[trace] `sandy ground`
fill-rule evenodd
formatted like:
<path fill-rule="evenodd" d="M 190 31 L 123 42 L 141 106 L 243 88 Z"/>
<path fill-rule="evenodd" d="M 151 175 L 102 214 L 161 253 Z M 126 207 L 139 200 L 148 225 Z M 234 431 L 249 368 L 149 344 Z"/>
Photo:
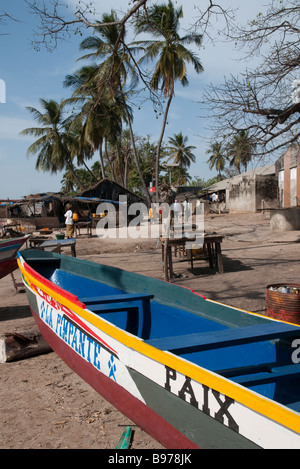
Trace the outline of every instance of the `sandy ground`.
<path fill-rule="evenodd" d="M 67 367 L 54 353 L 50 353 L 14 362 L 0 364 L 0 413 L 1 417 L 0 436 L 0 449 L 114 449 L 127 424 L 132 425 L 133 432 L 132 449 L 162 449 L 161 445 L 136 426 L 100 396 Z M 249 311 L 265 314 L 265 286 L 274 283 L 299 283 L 300 275 L 299 251 L 300 231 L 276 232 L 270 230 L 268 218 L 262 214 L 223 214 L 206 216 L 205 227 L 206 232 L 214 231 L 225 236 L 222 245 L 225 274 L 218 274 L 210 270 L 205 261 L 196 261 L 192 272 L 188 262 L 183 262 L 178 258 L 174 258 L 174 270 L 178 277 L 173 282 L 192 289 L 211 299 Z M 91 260 L 162 279 L 161 249 L 155 240 L 106 240 L 81 236 L 76 241 L 77 257 Z M 32 328 L 34 322 L 31 316 L 25 294 L 15 292 L 10 276 L 0 280 L 0 335 L 14 331 L 21 331 Z M 17 270 L 15 277 L 20 281 L 20 275 Z"/>

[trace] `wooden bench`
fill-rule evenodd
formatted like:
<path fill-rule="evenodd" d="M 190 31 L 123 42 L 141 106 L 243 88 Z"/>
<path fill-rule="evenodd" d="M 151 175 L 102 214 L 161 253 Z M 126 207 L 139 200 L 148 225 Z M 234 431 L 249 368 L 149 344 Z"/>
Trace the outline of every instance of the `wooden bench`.
<path fill-rule="evenodd" d="M 270 371 L 264 372 L 258 374 L 237 376 L 230 378 L 235 382 L 244 385 L 249 386 L 253 385 L 260 384 L 277 381 L 281 379 L 284 379 L 288 377 L 297 377 L 300 373 L 300 364 L 291 364 L 293 365 L 288 365 L 275 367 L 270 369 Z"/>
<path fill-rule="evenodd" d="M 71 239 L 54 240 L 52 239 L 48 240 L 39 245 L 39 249 L 42 250 L 48 251 L 49 250 L 53 250 L 53 248 L 57 248 L 59 253 L 64 249 L 66 248 L 70 248 L 72 257 L 76 257 L 76 252 L 75 248 L 76 244 L 76 239 L 73 238 Z"/>
<path fill-rule="evenodd" d="M 116 303 L 130 301 L 137 301 L 141 300 L 147 302 L 148 302 L 155 296 L 152 294 L 136 293 L 119 293 L 121 294 L 107 295 L 100 296 L 94 297 L 82 297 L 81 296 L 80 301 L 85 304 L 88 305 L 95 303 L 99 304 L 110 303 Z"/>
<path fill-rule="evenodd" d="M 151 316 L 150 301 L 155 295 L 142 293 L 134 294 L 126 293 L 122 294 L 98 296 L 100 297 L 94 297 L 80 298 L 80 301 L 85 304 L 88 309 L 96 313 L 105 313 L 125 311 L 128 313 L 126 330 L 137 335 L 139 318 L 138 315 L 138 307 L 133 304 L 133 302 L 142 302 L 142 308 L 143 317 L 142 338 L 146 339 L 149 337 L 151 328 Z"/>
<path fill-rule="evenodd" d="M 127 302 L 108 303 L 104 304 L 94 303 L 88 305 L 88 309 L 94 313 L 99 315 L 103 314 L 123 312 L 127 312 L 126 331 L 136 335 L 138 334 L 139 324 L 139 306 L 133 306 L 131 302 Z M 149 334 L 146 336 L 149 337 Z"/>
<path fill-rule="evenodd" d="M 80 230 L 86 228 L 86 234 L 88 237 L 92 237 L 92 222 L 90 221 L 86 221 L 82 222 L 75 222 L 74 225 L 75 233 L 75 237 L 77 237 L 81 235 Z"/>
<path fill-rule="evenodd" d="M 202 333 L 195 333 L 178 336 L 166 337 L 147 340 L 148 344 L 162 350 L 175 351 L 181 351 L 192 349 L 199 351 L 226 347 L 274 339 L 292 336 L 300 336 L 300 327 L 290 325 L 285 323 L 276 322 L 272 322 L 251 326 L 239 328 L 232 328 Z"/>
<path fill-rule="evenodd" d="M 45 258 L 41 257 L 31 257 L 33 258 L 25 259 L 28 264 L 30 265 L 35 263 L 42 264 L 52 264 L 57 266 L 57 269 L 60 265 L 60 258 L 54 257 Z"/>
<path fill-rule="evenodd" d="M 295 402 L 290 404 L 287 404 L 287 407 L 291 408 L 291 409 L 296 411 L 300 413 L 300 401 Z"/>

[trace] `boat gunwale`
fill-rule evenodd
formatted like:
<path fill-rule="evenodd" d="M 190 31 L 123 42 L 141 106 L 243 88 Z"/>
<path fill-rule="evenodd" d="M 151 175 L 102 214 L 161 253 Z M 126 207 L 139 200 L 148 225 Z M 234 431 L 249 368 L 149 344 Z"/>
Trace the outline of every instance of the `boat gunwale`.
<path fill-rule="evenodd" d="M 146 343 L 142 339 L 127 332 L 105 320 L 88 309 L 85 304 L 80 302 L 76 296 L 63 289 L 44 277 L 33 269 L 22 255 L 22 253 L 18 253 L 18 266 L 25 280 L 26 277 L 39 288 L 61 304 L 69 308 L 83 319 L 124 345 L 149 358 L 173 369 L 180 373 L 233 399 L 237 402 L 291 430 L 300 435 L 300 413 L 262 395 L 214 372 L 193 363 L 168 351 L 162 351 Z M 280 322 L 273 319 L 259 315 L 268 321 Z M 204 300 L 226 306 L 221 303 L 206 299 Z M 61 256 L 55 256 L 54 259 L 59 258 Z M 246 311 L 245 312 L 251 315 L 252 313 Z M 244 311 L 234 308 L 242 312 Z"/>

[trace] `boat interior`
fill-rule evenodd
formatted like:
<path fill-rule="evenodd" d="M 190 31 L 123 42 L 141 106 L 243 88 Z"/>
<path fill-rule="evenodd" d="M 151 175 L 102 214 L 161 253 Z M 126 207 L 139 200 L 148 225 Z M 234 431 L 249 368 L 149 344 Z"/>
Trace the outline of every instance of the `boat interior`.
<path fill-rule="evenodd" d="M 224 319 L 218 320 L 218 304 L 213 305 L 216 311 L 214 315 L 208 314 L 205 308 L 207 301 L 199 297 L 198 306 L 188 310 L 182 306 L 174 306 L 174 302 L 163 302 L 159 293 L 160 286 L 149 291 L 145 288 L 136 289 L 134 283 L 135 276 L 130 276 L 128 283 L 123 277 L 127 274 L 120 270 L 105 266 L 104 279 L 96 278 L 89 264 L 84 262 L 80 265 L 74 258 L 63 261 L 52 253 L 47 260 L 37 255 L 35 250 L 35 255 L 25 255 L 25 260 L 33 269 L 56 285 L 73 294 L 86 305 L 86 309 L 118 327 L 142 339 L 151 346 L 164 350 L 231 380 L 241 385 L 300 412 L 299 392 L 300 386 L 300 327 L 282 322 L 259 317 L 240 311 L 239 314 L 248 316 L 246 325 L 234 324 L 228 325 Z M 299 350 L 297 363 L 294 345 L 296 338 Z M 113 279 L 115 270 L 121 276 L 116 284 Z M 156 281 L 164 288 L 169 288 L 165 282 Z"/>

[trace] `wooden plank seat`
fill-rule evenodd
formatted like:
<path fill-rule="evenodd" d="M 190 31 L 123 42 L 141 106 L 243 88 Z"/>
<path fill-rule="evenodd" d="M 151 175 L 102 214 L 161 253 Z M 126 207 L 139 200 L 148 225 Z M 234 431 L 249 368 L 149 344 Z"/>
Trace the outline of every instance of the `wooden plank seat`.
<path fill-rule="evenodd" d="M 151 327 L 151 316 L 150 301 L 155 295 L 141 293 L 135 294 L 125 293 L 123 294 L 108 295 L 97 297 L 80 298 L 80 301 L 85 304 L 87 308 L 96 313 L 101 313 L 127 311 L 128 312 L 126 330 L 136 335 L 138 334 L 139 315 L 138 308 L 133 302 L 142 302 L 142 311 L 143 319 L 142 324 L 141 337 L 145 339 L 149 338 Z"/>
<path fill-rule="evenodd" d="M 238 328 L 232 328 L 202 333 L 194 333 L 185 335 L 159 338 L 147 340 L 146 343 L 162 350 L 175 351 L 182 351 L 193 349 L 200 351 L 244 344 L 292 336 L 300 336 L 300 327 L 290 325 L 285 323 L 275 322 L 271 322 L 257 325 Z"/>
<path fill-rule="evenodd" d="M 287 404 L 287 407 L 291 408 L 291 409 L 296 411 L 299 412 L 300 412 L 300 401 L 296 402 L 290 404 Z"/>
<path fill-rule="evenodd" d="M 34 257 L 30 259 L 30 264 L 36 263 L 43 264 L 51 264 L 55 265 L 59 267 L 60 265 L 60 258 L 52 257 L 46 258 Z"/>
<path fill-rule="evenodd" d="M 102 312 L 104 313 L 124 311 L 134 310 L 138 310 L 138 306 L 132 306 L 132 302 L 117 302 L 115 303 L 102 304 L 96 303 L 92 303 L 88 305 L 87 304 L 88 309 L 96 313 L 100 313 Z"/>
<path fill-rule="evenodd" d="M 94 312 L 102 312 L 106 311 L 108 312 L 126 310 L 133 308 L 132 302 L 136 302 L 141 301 L 142 305 L 143 312 L 146 314 L 150 314 L 150 300 L 155 296 L 151 294 L 138 293 L 138 294 L 125 293 L 123 294 L 107 295 L 95 297 L 80 298 L 80 301 L 85 304 L 88 308 Z"/>
<path fill-rule="evenodd" d="M 145 301 L 149 301 L 155 296 L 151 294 L 137 293 L 138 294 L 132 293 L 122 293 L 120 294 L 110 295 L 106 295 L 94 297 L 81 297 L 80 300 L 83 303 L 87 305 L 95 303 L 99 304 L 108 303 L 116 303 L 128 301 L 136 301 L 140 300 Z"/>
<path fill-rule="evenodd" d="M 288 365 L 271 368 L 270 371 L 260 373 L 251 375 L 251 374 L 248 375 L 236 376 L 232 378 L 234 382 L 244 385 L 249 386 L 253 385 L 260 384 L 277 381 L 281 379 L 285 379 L 288 377 L 300 377 L 300 364 L 291 364 L 293 365 Z"/>

